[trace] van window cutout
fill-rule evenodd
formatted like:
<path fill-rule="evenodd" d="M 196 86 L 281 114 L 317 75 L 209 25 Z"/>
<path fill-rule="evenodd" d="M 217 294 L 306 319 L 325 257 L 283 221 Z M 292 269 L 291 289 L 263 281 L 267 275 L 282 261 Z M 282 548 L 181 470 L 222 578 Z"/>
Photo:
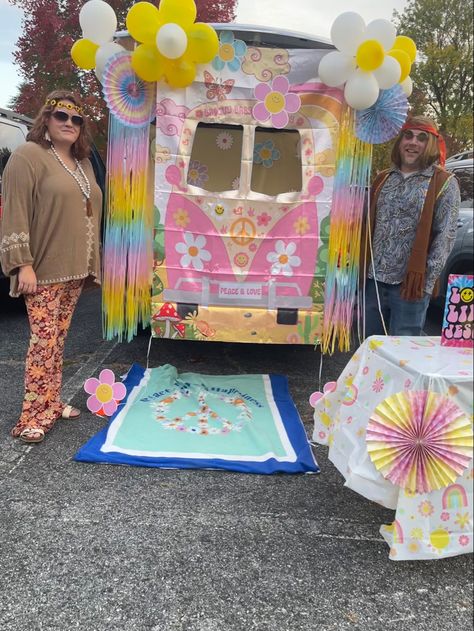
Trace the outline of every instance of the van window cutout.
<path fill-rule="evenodd" d="M 255 131 L 255 135 L 251 182 L 251 191 L 272 196 L 284 193 L 297 192 L 302 191 L 302 172 L 300 133 L 296 130 L 285 130 L 269 128 L 257 127 Z"/>
<path fill-rule="evenodd" d="M 192 185 L 211 192 L 219 192 L 239 189 L 239 182 L 241 167 L 243 127 L 238 125 L 199 123 L 195 131 L 192 149 L 187 176 L 187 184 Z"/>

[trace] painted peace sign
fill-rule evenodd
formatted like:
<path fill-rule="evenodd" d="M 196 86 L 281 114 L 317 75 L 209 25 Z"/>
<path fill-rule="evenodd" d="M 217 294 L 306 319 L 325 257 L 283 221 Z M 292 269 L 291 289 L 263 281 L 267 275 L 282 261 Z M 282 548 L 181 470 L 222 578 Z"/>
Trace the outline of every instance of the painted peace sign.
<path fill-rule="evenodd" d="M 238 219 L 231 225 L 230 232 L 231 237 L 233 242 L 238 245 L 243 246 L 247 245 L 255 239 L 256 233 L 256 228 L 254 222 L 247 218 L 243 217 Z"/>

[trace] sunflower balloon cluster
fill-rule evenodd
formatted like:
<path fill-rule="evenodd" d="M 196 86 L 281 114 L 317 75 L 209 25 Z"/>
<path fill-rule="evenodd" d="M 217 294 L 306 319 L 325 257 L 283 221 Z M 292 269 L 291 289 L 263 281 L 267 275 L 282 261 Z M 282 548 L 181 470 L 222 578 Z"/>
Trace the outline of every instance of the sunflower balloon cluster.
<path fill-rule="evenodd" d="M 333 87 L 344 85 L 344 97 L 349 106 L 356 110 L 368 109 L 377 101 L 380 90 L 386 90 L 400 84 L 406 96 L 410 96 L 413 85 L 409 75 L 417 52 L 415 43 L 411 38 L 397 34 L 395 26 L 387 20 L 377 19 L 366 25 L 362 17 L 354 12 L 346 12 L 338 15 L 331 28 L 331 41 L 337 49 L 324 56 L 319 65 L 319 77 L 327 85 Z"/>
<path fill-rule="evenodd" d="M 196 75 L 196 64 L 210 62 L 218 52 L 219 42 L 215 30 L 207 24 L 195 22 L 197 12 L 194 0 L 161 0 L 159 8 L 148 2 L 138 2 L 131 7 L 126 18 L 126 25 L 130 34 L 139 44 L 133 52 L 131 61 L 133 69 L 141 79 L 151 82 L 164 79 L 171 87 L 182 88 L 192 84 Z"/>
<path fill-rule="evenodd" d="M 82 30 L 83 37 L 75 42 L 71 49 L 71 56 L 76 65 L 82 69 L 87 70 L 95 69 L 96 76 L 102 81 L 102 77 L 106 64 L 110 57 L 118 52 L 123 52 L 124 48 L 113 40 L 117 27 L 117 17 L 112 7 L 102 0 L 88 0 L 81 9 L 79 15 L 79 20 Z"/>
<path fill-rule="evenodd" d="M 126 17 L 126 26 L 130 35 L 138 44 L 132 54 L 131 64 L 137 76 L 147 82 L 165 80 L 171 87 L 182 88 L 192 84 L 196 75 L 196 64 L 209 62 L 216 56 L 219 46 L 218 36 L 213 28 L 208 24 L 195 22 L 197 11 L 194 0 L 161 0 L 159 8 L 150 2 L 138 2 L 131 7 Z M 71 56 L 76 65 L 85 70 L 95 69 L 96 74 L 101 81 L 105 67 L 112 56 L 119 52 L 123 52 L 124 48 L 113 40 L 117 25 L 116 15 L 112 7 L 103 0 L 88 0 L 83 6 L 79 15 L 83 38 L 75 42 L 71 50 Z"/>

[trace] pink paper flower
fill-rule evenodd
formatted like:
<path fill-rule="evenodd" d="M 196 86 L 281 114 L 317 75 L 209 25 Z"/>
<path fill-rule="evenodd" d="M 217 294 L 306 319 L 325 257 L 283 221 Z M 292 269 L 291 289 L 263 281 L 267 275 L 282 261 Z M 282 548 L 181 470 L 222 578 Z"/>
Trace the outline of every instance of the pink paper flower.
<path fill-rule="evenodd" d="M 90 396 L 87 401 L 87 407 L 93 414 L 102 412 L 106 417 L 114 414 L 117 409 L 117 404 L 126 396 L 126 389 L 123 383 L 119 382 L 115 382 L 115 376 L 112 370 L 105 369 L 100 372 L 99 379 L 93 377 L 86 380 L 84 385 L 84 389 Z"/>
<path fill-rule="evenodd" d="M 279 129 L 283 128 L 289 123 L 289 114 L 297 112 L 300 108 L 301 104 L 300 98 L 297 94 L 289 93 L 289 80 L 284 76 L 280 75 L 275 78 L 270 86 L 268 83 L 259 83 L 256 87 L 254 93 L 259 102 L 253 107 L 253 115 L 256 120 L 260 122 L 267 122 L 270 118 L 272 127 Z"/>

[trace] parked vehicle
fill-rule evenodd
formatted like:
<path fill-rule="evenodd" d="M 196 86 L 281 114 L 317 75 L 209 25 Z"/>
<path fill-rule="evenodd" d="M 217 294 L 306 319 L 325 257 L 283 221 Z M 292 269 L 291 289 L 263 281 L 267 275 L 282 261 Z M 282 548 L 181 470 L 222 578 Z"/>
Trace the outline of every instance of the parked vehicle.
<path fill-rule="evenodd" d="M 473 274 L 474 268 L 474 248 L 473 244 L 474 236 L 474 230 L 473 221 L 474 217 L 473 204 L 473 186 L 474 162 L 472 158 L 470 159 L 458 160 L 450 163 L 446 162 L 446 169 L 453 172 L 456 176 L 459 182 L 461 194 L 461 202 L 456 239 L 453 248 L 440 277 L 440 293 L 439 300 L 444 303 L 446 292 L 448 276 L 451 274 Z"/>
<path fill-rule="evenodd" d="M 457 162 L 463 160 L 471 159 L 471 161 L 474 157 L 474 152 L 472 149 L 456 154 L 455 154 L 446 159 L 446 163 L 447 167 L 450 163 Z"/>
<path fill-rule="evenodd" d="M 11 154 L 16 148 L 25 142 L 28 131 L 34 121 L 30 118 L 16 113 L 12 111 L 0 108 L 0 221 L 2 216 L 2 178 L 4 169 Z M 105 167 L 102 159 L 94 145 L 90 158 L 97 181 L 103 193 L 105 192 Z M 0 278 L 4 277 L 0 267 Z"/>

